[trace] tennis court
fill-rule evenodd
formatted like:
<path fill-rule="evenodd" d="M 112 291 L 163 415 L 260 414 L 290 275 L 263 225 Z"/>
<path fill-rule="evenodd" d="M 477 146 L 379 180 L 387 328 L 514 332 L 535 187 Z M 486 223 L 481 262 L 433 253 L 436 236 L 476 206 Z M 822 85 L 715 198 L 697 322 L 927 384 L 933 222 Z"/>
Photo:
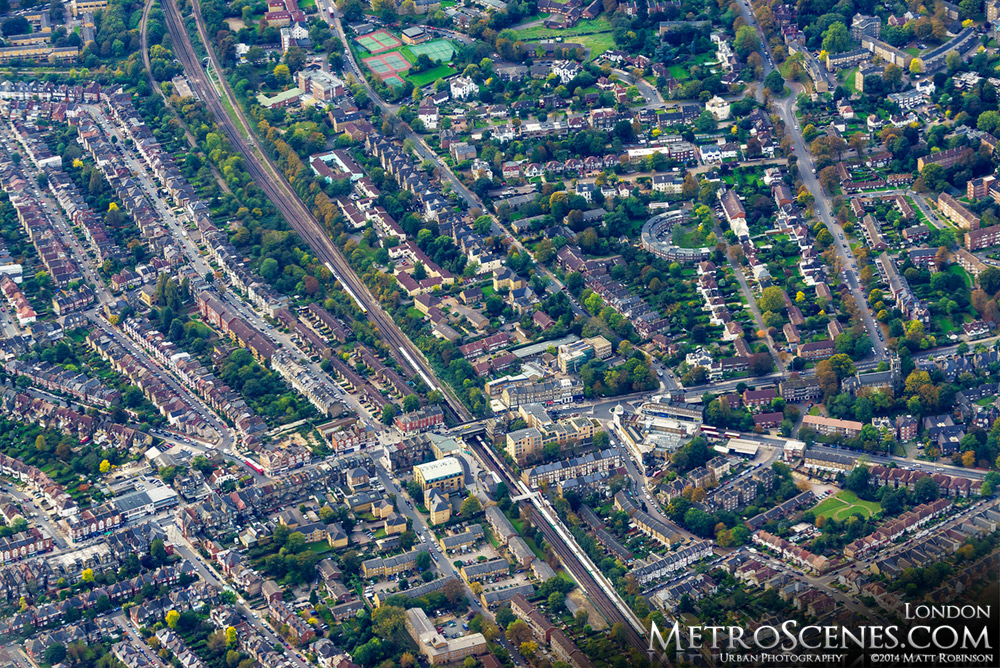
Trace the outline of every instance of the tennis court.
<path fill-rule="evenodd" d="M 356 37 L 355 41 L 361 46 L 371 53 L 375 54 L 397 48 L 403 43 L 400 40 L 390 33 L 384 30 L 378 30 L 369 34 Z"/>
<path fill-rule="evenodd" d="M 397 75 L 393 74 L 385 77 L 382 81 L 388 86 L 402 86 L 405 84 L 404 80 Z"/>
<path fill-rule="evenodd" d="M 397 51 L 378 55 L 367 58 L 362 61 L 377 76 L 384 81 L 390 77 L 398 73 L 407 71 L 410 67 L 410 63 Z"/>
<path fill-rule="evenodd" d="M 415 57 L 421 54 L 427 54 L 430 59 L 436 62 L 450 62 L 454 56 L 455 50 L 450 41 L 441 39 L 442 40 L 435 40 L 421 44 L 411 45 L 409 48 Z"/>

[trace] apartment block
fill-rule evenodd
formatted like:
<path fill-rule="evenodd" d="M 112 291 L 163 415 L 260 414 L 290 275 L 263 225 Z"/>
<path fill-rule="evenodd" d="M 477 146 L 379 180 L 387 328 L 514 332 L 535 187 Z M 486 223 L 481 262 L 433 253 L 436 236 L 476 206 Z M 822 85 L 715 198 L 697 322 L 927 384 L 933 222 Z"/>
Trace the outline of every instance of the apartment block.
<path fill-rule="evenodd" d="M 464 471 L 462 465 L 454 457 L 446 457 L 439 460 L 413 466 L 414 481 L 421 485 L 421 489 L 436 488 L 445 491 L 454 491 L 464 488 Z"/>
<path fill-rule="evenodd" d="M 822 416 L 806 415 L 803 419 L 802 426 L 810 428 L 820 434 L 824 435 L 839 434 L 850 438 L 859 435 L 863 426 L 861 422 L 846 420 L 835 419 Z"/>

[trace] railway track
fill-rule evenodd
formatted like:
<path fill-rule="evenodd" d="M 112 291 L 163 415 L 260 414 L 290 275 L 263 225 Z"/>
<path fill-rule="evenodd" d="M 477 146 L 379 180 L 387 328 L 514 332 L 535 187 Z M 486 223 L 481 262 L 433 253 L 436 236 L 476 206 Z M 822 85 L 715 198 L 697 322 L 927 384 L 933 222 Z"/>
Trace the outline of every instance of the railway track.
<path fill-rule="evenodd" d="M 627 644 L 643 652 L 649 647 L 635 627 L 634 621 L 626 618 L 619 607 L 569 544 L 561 537 L 556 529 L 529 500 L 518 501 L 519 507 L 528 507 L 530 520 L 539 530 L 598 610 L 610 624 L 622 623 L 627 632 Z M 516 496 L 520 487 L 517 481 L 506 468 L 498 464 L 478 439 L 474 437 L 466 441 L 482 464 L 499 476 L 506 484 L 511 494 Z"/>
<path fill-rule="evenodd" d="M 277 168 L 263 152 L 258 156 L 246 139 L 252 132 L 241 117 L 243 128 L 239 128 L 228 113 L 194 50 L 175 0 L 164 0 L 162 4 L 166 23 L 173 40 L 176 56 L 184 69 L 191 86 L 212 112 L 220 128 L 233 146 L 242 156 L 248 173 L 274 204 L 293 230 L 306 242 L 318 258 L 334 268 L 335 277 L 354 294 L 359 305 L 393 352 L 393 356 L 406 367 L 418 366 L 412 370 L 416 376 L 429 377 L 444 396 L 447 406 L 458 422 L 470 420 L 473 416 L 447 386 L 436 378 L 433 370 L 417 347 L 402 332 L 373 296 L 329 238 L 323 226 L 280 174 Z M 232 98 L 220 73 L 221 93 L 227 96 L 234 109 L 238 109 L 238 102 Z M 410 362 L 398 351 L 405 351 L 414 362 Z M 210 51 L 210 59 L 219 71 L 214 55 Z M 199 30 L 203 29 L 194 3 Z"/>

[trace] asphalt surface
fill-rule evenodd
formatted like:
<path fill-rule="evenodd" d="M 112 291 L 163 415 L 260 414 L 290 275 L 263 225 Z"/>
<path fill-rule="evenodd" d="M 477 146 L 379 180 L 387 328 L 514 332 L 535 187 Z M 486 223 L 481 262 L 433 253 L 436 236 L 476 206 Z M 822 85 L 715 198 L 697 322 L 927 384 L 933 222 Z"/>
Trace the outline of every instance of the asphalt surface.
<path fill-rule="evenodd" d="M 785 125 L 785 131 L 793 140 L 794 153 L 798 159 L 799 175 L 804 185 L 815 197 L 815 212 L 829 230 L 834 239 L 834 247 L 843 267 L 848 269 L 843 276 L 857 305 L 874 348 L 876 360 L 887 359 L 887 350 L 884 340 L 880 338 L 881 332 L 869 308 L 863 289 L 851 268 L 856 267 L 854 257 L 841 227 L 832 214 L 832 206 L 829 198 L 823 190 L 811 168 L 813 161 L 794 111 L 797 95 L 793 93 L 785 98 L 774 98 L 774 105 Z M 749 0 L 739 0 L 738 5 L 744 18 L 758 33 L 764 57 L 763 67 L 765 76 L 776 68 L 770 47 L 749 6 Z"/>

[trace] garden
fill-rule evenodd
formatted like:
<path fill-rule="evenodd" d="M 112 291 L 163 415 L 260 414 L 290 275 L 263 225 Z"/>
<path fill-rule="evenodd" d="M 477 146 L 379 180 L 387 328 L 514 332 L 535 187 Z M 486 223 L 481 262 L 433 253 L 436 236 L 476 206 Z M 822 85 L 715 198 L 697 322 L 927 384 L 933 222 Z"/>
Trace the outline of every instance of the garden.
<path fill-rule="evenodd" d="M 869 518 L 881 512 L 881 505 L 877 502 L 862 500 L 853 492 L 846 489 L 833 496 L 827 498 L 812 509 L 816 516 L 830 518 L 843 521 L 855 514 L 860 513 L 862 517 Z"/>

